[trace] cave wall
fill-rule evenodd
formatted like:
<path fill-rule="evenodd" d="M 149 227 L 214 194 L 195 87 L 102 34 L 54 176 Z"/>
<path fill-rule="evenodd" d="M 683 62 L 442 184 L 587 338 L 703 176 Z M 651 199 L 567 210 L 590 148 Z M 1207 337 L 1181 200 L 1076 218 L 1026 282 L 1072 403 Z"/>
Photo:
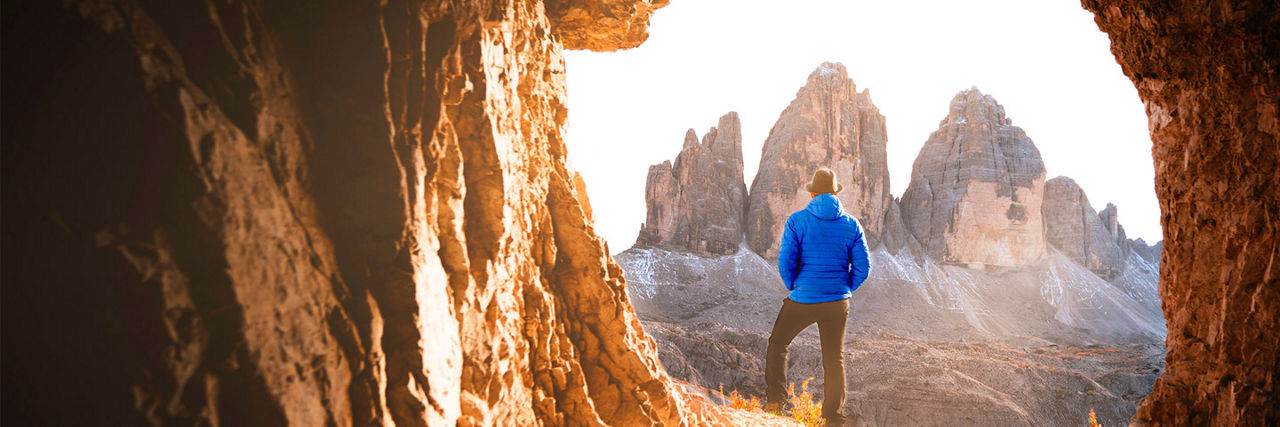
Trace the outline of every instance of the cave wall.
<path fill-rule="evenodd" d="M 551 1 L 213 1 L 79 0 L 8 2 L 4 9 L 3 138 L 3 395 L 5 424 L 418 425 L 705 424 L 725 416 L 684 393 L 661 369 L 651 337 L 642 332 L 619 270 L 594 232 L 580 177 L 565 164 L 564 48 L 622 49 L 644 41 L 651 12 L 666 2 L 637 0 Z"/>
<path fill-rule="evenodd" d="M 1227 0 L 1174 2 L 1127 0 L 1083 0 L 1084 7 L 1094 13 L 1097 25 L 1111 37 L 1111 50 L 1126 75 L 1134 82 L 1148 113 L 1156 175 L 1155 187 L 1162 211 L 1164 246 L 1160 266 L 1160 295 L 1168 326 L 1166 368 L 1152 392 L 1142 401 L 1134 420 L 1137 424 L 1176 425 L 1280 425 L 1280 357 L 1280 114 L 1280 3 L 1267 0 Z"/>

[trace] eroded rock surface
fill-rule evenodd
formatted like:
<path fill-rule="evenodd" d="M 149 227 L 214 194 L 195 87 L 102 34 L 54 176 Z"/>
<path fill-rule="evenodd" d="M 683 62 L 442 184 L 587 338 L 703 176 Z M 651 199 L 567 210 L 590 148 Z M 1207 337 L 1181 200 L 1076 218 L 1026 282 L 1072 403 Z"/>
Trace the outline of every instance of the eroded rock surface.
<path fill-rule="evenodd" d="M 644 333 L 628 299 L 621 272 L 593 230 L 579 180 L 565 164 L 562 45 L 610 51 L 640 42 L 652 3 L 641 1 L 542 2 L 416 1 L 307 3 L 91 1 L 6 3 L 5 62 L 4 83 L 4 424 L 402 425 L 681 425 L 713 423 L 725 414 L 686 394 L 662 371 L 653 340 Z"/>
<path fill-rule="evenodd" d="M 1045 254 L 1044 221 L 1040 214 L 1044 188 L 1045 170 L 1038 150 L 1021 128 L 1013 125 L 1002 107 L 992 97 L 972 88 L 960 92 L 951 100 L 949 112 L 923 146 L 913 165 L 912 180 L 901 199 L 901 214 L 908 229 L 929 256 L 944 262 L 974 266 L 1025 266 L 1041 260 Z"/>
<path fill-rule="evenodd" d="M 724 255 L 736 253 L 742 240 L 743 231 L 742 222 L 747 193 L 743 178 L 743 167 L 740 122 L 736 112 L 731 112 L 720 118 L 718 125 L 707 132 L 700 143 L 693 129 L 688 129 L 681 151 L 673 163 L 668 161 L 650 166 L 646 184 L 646 221 L 642 226 L 637 239 L 637 245 L 658 246 L 710 255 Z"/>
<path fill-rule="evenodd" d="M 882 245 L 891 253 L 899 253 L 904 249 L 908 251 L 903 255 L 917 255 L 924 254 L 919 242 L 909 230 L 902 216 L 900 199 L 894 197 L 886 211 L 880 237 Z"/>
<path fill-rule="evenodd" d="M 612 51 L 637 47 L 648 38 L 649 18 L 654 11 L 669 4 L 669 0 L 547 0 L 546 5 L 546 14 L 555 24 L 552 28 L 552 32 L 567 49 L 587 49 L 595 51 Z"/>
<path fill-rule="evenodd" d="M 1260 0 L 1167 3 L 1131 0 L 1083 0 L 1085 8 L 1095 13 L 1098 26 L 1110 35 L 1112 52 L 1146 104 L 1153 143 L 1157 195 L 1161 205 L 1164 236 L 1159 289 L 1168 326 L 1166 370 L 1139 408 L 1135 422 L 1164 425 L 1280 425 L 1280 225 L 1280 54 L 1280 2 Z"/>
<path fill-rule="evenodd" d="M 788 216 L 806 205 L 810 198 L 804 187 L 818 167 L 830 167 L 844 188 L 839 197 L 846 211 L 858 218 L 871 239 L 877 239 L 891 198 L 886 152 L 887 137 L 884 117 L 873 104 L 868 90 L 859 91 L 841 63 L 824 63 L 809 75 L 806 83 L 776 122 L 765 142 L 758 172 L 751 185 L 746 218 L 745 240 L 752 250 L 767 258 L 776 258 L 783 227 Z"/>
<path fill-rule="evenodd" d="M 1074 261 L 1096 273 L 1105 280 L 1111 280 L 1123 271 L 1130 250 L 1128 240 L 1121 237 L 1115 206 L 1108 203 L 1105 217 L 1098 214 L 1093 208 L 1083 190 L 1070 178 L 1060 176 L 1046 182 L 1042 212 L 1047 242 L 1057 248 Z"/>

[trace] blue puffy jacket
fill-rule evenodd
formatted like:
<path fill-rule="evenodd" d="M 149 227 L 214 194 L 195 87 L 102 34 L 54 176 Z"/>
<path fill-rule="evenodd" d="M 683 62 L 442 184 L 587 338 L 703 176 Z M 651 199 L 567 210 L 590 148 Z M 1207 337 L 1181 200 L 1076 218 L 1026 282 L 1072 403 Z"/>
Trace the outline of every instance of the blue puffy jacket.
<path fill-rule="evenodd" d="M 833 301 L 849 298 L 868 276 L 869 268 L 868 255 L 861 227 L 857 220 L 844 211 L 838 198 L 832 194 L 822 194 L 812 199 L 805 209 L 793 213 L 786 222 L 780 247 L 778 263 L 781 278 L 789 291 L 791 300 L 802 303 L 815 303 Z"/>

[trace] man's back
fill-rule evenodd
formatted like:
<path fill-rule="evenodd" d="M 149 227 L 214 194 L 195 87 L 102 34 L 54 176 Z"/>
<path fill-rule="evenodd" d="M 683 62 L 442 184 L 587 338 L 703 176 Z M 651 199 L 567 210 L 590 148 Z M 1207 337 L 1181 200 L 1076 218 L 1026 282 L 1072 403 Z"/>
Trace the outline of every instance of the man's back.
<path fill-rule="evenodd" d="M 868 277 L 869 263 L 861 228 L 856 220 L 844 212 L 836 195 L 843 189 L 831 168 L 819 168 L 806 188 L 813 198 L 805 209 L 790 215 L 785 226 L 779 252 L 779 272 L 790 294 L 779 311 L 766 351 L 766 411 L 780 410 L 786 379 L 786 362 L 787 348 L 796 335 L 810 324 L 817 323 L 822 353 L 824 382 L 823 417 L 827 426 L 843 425 L 843 403 L 845 399 L 843 353 L 844 333 L 849 310 L 848 297 Z"/>
<path fill-rule="evenodd" d="M 843 211 L 838 198 L 833 194 L 822 194 L 813 198 L 807 207 L 791 215 L 785 226 L 779 253 L 779 271 L 793 301 L 804 303 L 817 303 L 849 298 L 852 291 L 857 289 L 866 278 L 869 270 L 868 256 L 861 228 L 856 220 Z"/>

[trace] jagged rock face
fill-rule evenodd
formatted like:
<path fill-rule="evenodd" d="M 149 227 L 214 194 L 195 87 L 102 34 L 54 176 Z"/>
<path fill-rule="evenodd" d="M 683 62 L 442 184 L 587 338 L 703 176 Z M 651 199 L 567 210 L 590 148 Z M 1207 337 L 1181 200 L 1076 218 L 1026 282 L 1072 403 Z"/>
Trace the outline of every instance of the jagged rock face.
<path fill-rule="evenodd" d="M 612 51 L 637 47 L 647 39 L 648 35 L 649 18 L 654 11 L 669 4 L 669 0 L 547 0 L 546 5 L 546 14 L 556 25 L 552 27 L 552 32 L 567 49 L 587 49 L 595 51 Z"/>
<path fill-rule="evenodd" d="M 1044 226 L 1040 213 L 1044 188 L 1045 169 L 1038 150 L 1021 128 L 1012 125 L 1001 106 L 991 97 L 974 88 L 958 93 L 951 102 L 948 115 L 926 142 L 913 164 L 912 180 L 901 199 L 901 213 L 909 231 L 920 243 L 927 254 L 943 262 L 979 266 L 1023 266 L 1039 261 L 1045 254 Z"/>
<path fill-rule="evenodd" d="M 1124 270 L 1126 259 L 1130 251 L 1129 243 L 1118 236 L 1120 232 L 1114 205 L 1108 204 L 1104 217 L 1095 212 L 1083 190 L 1071 178 L 1059 176 L 1046 182 L 1042 211 L 1047 242 L 1060 250 L 1068 257 L 1106 280 L 1111 280 Z"/>
<path fill-rule="evenodd" d="M 1148 245 L 1143 239 L 1139 238 L 1131 242 L 1131 249 L 1146 261 L 1157 265 L 1159 264 L 1163 247 L 1163 241 L 1158 242 L 1154 245 Z"/>
<path fill-rule="evenodd" d="M 1280 291 L 1280 164 L 1280 36 L 1280 3 L 1269 1 L 1234 1 L 1169 3 L 1125 0 L 1084 0 L 1085 8 L 1095 13 L 1098 26 L 1110 35 L 1112 52 L 1146 104 L 1153 145 L 1157 195 L 1161 205 L 1164 236 L 1159 289 L 1168 326 L 1167 369 L 1139 408 L 1134 422 L 1164 425 L 1274 425 L 1280 422 Z"/>
<path fill-rule="evenodd" d="M 737 112 L 731 112 L 720 118 L 718 126 L 712 128 L 699 143 L 693 128 L 686 133 L 682 150 L 673 163 L 667 162 L 650 166 L 646 184 L 646 219 L 637 238 L 637 244 L 643 246 L 657 246 L 711 255 L 724 255 L 736 253 L 742 240 L 742 219 L 747 193 L 743 178 L 743 168 L 740 123 Z"/>
<path fill-rule="evenodd" d="M 712 422 L 719 412 L 685 396 L 660 367 L 654 345 L 635 317 L 620 271 L 593 230 L 580 184 L 565 164 L 563 62 L 558 37 L 581 47 L 604 50 L 631 46 L 651 6 L 642 1 L 542 2 L 326 2 L 292 5 L 227 2 L 191 4 L 120 1 L 31 2 L 8 9 L 4 41 L 5 68 L 3 232 L 5 424 L 420 425 L 680 425 Z M 605 14 L 633 25 L 623 32 L 610 24 L 560 26 L 560 20 Z"/>
<path fill-rule="evenodd" d="M 859 91 L 842 64 L 825 63 L 810 74 L 805 85 L 775 123 L 764 144 L 759 168 L 751 186 L 746 217 L 746 241 L 751 249 L 767 258 L 776 258 L 783 227 L 788 216 L 806 206 L 810 199 L 805 187 L 818 167 L 830 167 L 845 189 L 838 195 L 846 211 L 858 218 L 871 239 L 878 238 L 891 197 L 886 152 L 887 137 L 884 117 L 873 103 L 868 90 Z"/>
<path fill-rule="evenodd" d="M 918 255 L 924 253 L 917 239 L 910 233 L 902 216 L 900 200 L 896 198 L 891 200 L 890 207 L 886 210 L 881 235 L 881 242 L 889 253 L 897 254 L 904 249 L 908 251 L 903 255 Z"/>

